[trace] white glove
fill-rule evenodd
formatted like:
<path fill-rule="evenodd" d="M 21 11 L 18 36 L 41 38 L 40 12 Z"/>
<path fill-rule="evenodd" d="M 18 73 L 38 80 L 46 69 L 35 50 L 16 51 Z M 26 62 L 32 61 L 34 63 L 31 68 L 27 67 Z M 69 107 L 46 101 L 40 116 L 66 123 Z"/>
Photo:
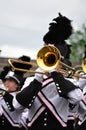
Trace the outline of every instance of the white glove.
<path fill-rule="evenodd" d="M 39 67 L 39 68 L 36 69 L 37 74 L 36 72 L 35 75 L 35 79 L 39 81 L 40 82 L 44 81 L 43 80 L 43 75 L 45 75 L 41 73 L 45 73 L 44 70 Z M 39 72 L 39 73 L 38 74 L 38 72 Z"/>

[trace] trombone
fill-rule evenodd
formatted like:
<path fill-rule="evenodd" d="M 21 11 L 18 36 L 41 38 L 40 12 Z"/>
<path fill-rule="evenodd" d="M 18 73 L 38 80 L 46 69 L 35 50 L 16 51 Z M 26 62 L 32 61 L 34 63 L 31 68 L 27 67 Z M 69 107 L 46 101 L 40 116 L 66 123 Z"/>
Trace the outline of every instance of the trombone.
<path fill-rule="evenodd" d="M 36 63 L 30 62 L 26 62 L 21 60 L 15 59 L 8 59 L 8 63 L 9 63 L 13 71 L 17 70 L 20 71 L 32 73 L 38 73 L 45 74 L 49 72 L 49 70 L 55 69 L 59 64 L 60 66 L 60 64 L 64 66 L 70 70 L 74 71 L 75 73 L 75 69 L 74 69 L 71 67 L 67 65 L 62 62 L 61 61 L 62 56 L 61 56 L 60 52 L 55 46 L 51 45 L 47 45 L 43 47 L 39 50 L 37 54 Z M 29 65 L 30 63 L 31 65 L 36 67 L 38 66 L 46 72 L 42 73 L 44 72 L 39 72 L 32 70 L 31 70 L 20 68 L 15 67 L 13 63 L 18 63 L 27 65 L 25 64 Z"/>
<path fill-rule="evenodd" d="M 14 70 L 25 72 L 34 73 L 38 73 L 45 74 L 41 72 L 37 72 L 35 71 L 30 69 L 30 70 L 22 68 L 20 68 L 14 67 L 16 66 L 12 63 L 17 63 L 27 65 L 31 65 L 37 67 L 37 64 L 32 62 L 28 62 L 16 59 L 8 59 L 8 63 L 10 64 L 12 71 L 16 71 Z"/>
<path fill-rule="evenodd" d="M 8 62 L 12 68 L 13 71 L 17 70 L 20 71 L 32 73 L 48 74 L 49 74 L 49 70 L 56 69 L 58 65 L 64 66 L 66 69 L 61 73 L 64 73 L 64 71 L 69 74 L 70 74 L 71 71 L 73 77 L 75 75 L 76 77 L 79 76 L 77 77 L 81 77 L 78 73 L 77 76 L 75 74 L 76 71 L 77 70 L 67 65 L 62 62 L 61 61 L 62 57 L 59 50 L 54 46 L 52 45 L 46 45 L 40 49 L 37 54 L 36 60 L 36 64 L 32 62 L 27 62 L 19 60 L 13 59 L 9 59 Z M 44 72 L 39 72 L 32 70 L 25 69 L 21 68 L 18 68 L 13 65 L 13 63 L 28 64 L 26 65 L 30 64 L 36 67 L 38 66 L 46 72 L 42 73 Z"/>

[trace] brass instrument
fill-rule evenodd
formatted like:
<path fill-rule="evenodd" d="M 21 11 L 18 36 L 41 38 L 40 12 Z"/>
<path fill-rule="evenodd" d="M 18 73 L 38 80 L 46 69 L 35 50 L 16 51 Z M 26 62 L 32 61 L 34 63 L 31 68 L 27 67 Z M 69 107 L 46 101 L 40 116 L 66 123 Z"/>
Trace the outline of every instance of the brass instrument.
<path fill-rule="evenodd" d="M 62 62 L 61 61 L 62 57 L 59 50 L 54 46 L 52 45 L 47 45 L 43 47 L 38 51 L 36 61 L 37 63 L 36 64 L 32 62 L 27 62 L 19 60 L 11 59 L 8 60 L 8 61 L 11 66 L 13 71 L 17 70 L 31 73 L 36 73 L 45 74 L 49 74 L 49 70 L 55 69 L 59 66 L 63 66 L 65 69 L 60 73 L 64 74 L 65 73 L 71 76 L 71 77 L 75 77 L 82 78 L 82 76 L 78 73 L 79 72 L 75 70 L 77 69 L 71 67 L 67 65 Z M 46 72 L 42 73 L 44 72 L 39 72 L 32 70 L 24 69 L 20 68 L 16 68 L 13 64 L 15 62 L 23 64 L 28 64 L 26 65 L 30 64 L 37 67 L 38 66 Z"/>
<path fill-rule="evenodd" d="M 62 56 L 61 56 L 60 52 L 55 46 L 51 45 L 47 45 L 43 47 L 38 51 L 36 60 L 37 64 L 31 62 L 27 62 L 19 60 L 13 59 L 9 59 L 8 62 L 11 66 L 13 71 L 17 70 L 26 72 L 35 73 L 47 74 L 49 71 L 49 70 L 56 69 L 57 66 L 60 65 L 64 66 L 68 69 L 74 72 L 76 72 L 74 71 L 76 70 L 71 67 L 67 65 L 62 62 L 61 61 Z M 25 69 L 17 68 L 12 64 L 17 62 L 18 63 L 24 64 L 28 64 L 26 65 L 30 64 L 34 66 L 38 66 L 42 69 L 45 70 L 45 73 L 41 72 L 38 72 L 33 70 L 29 70 Z"/>
<path fill-rule="evenodd" d="M 33 73 L 40 73 L 42 72 L 37 72 L 30 69 L 31 70 L 20 68 L 18 68 L 13 65 L 13 63 L 18 63 L 26 65 L 31 65 L 37 67 L 37 64 L 32 62 L 28 62 L 16 59 L 8 59 L 8 63 L 9 63 L 12 69 L 12 71 L 18 70 L 19 71 Z M 44 74 L 44 73 L 43 72 L 43 74 Z"/>

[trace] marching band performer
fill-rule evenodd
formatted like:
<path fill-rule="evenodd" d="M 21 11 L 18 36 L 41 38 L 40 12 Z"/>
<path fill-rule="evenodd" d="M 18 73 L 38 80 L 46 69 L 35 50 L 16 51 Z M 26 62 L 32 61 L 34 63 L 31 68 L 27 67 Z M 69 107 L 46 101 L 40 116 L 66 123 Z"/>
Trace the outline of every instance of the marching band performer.
<path fill-rule="evenodd" d="M 51 129 L 49 130 L 56 129 L 67 129 L 67 122 L 69 106 L 69 102 L 72 104 L 77 104 L 81 99 L 83 95 L 82 94 L 81 90 L 75 85 L 71 83 L 71 82 L 64 78 L 62 74 L 55 70 L 51 72 L 50 71 L 50 76 L 43 75 L 39 74 L 35 74 L 35 76 L 33 77 L 28 77 L 28 79 L 26 82 L 27 86 L 26 88 L 24 84 L 24 89 L 19 93 L 16 96 L 13 100 L 13 104 L 16 109 L 21 109 L 21 107 L 29 108 L 28 109 L 27 118 L 26 122 L 27 122 L 28 129 L 34 130 L 37 129 L 45 129 L 43 130 Z M 45 45 L 53 44 L 55 46 L 60 50 L 61 54 L 64 58 L 64 60 L 66 63 L 71 65 L 71 63 L 69 59 L 68 51 L 70 52 L 66 42 L 67 38 L 72 34 L 72 30 L 71 21 L 67 18 L 63 16 L 59 13 L 59 17 L 53 19 L 54 23 L 50 23 L 49 31 L 43 38 L 44 43 L 45 41 Z M 37 71 L 41 72 L 45 71 L 38 68 Z"/>
<path fill-rule="evenodd" d="M 0 128 L 5 130 L 5 129 L 9 128 L 9 130 L 11 129 L 15 130 L 13 129 L 18 129 L 25 130 L 27 127 L 23 124 L 21 122 L 22 112 L 24 116 L 24 111 L 19 111 L 15 109 L 14 108 L 12 104 L 12 100 L 13 98 L 21 88 L 24 83 L 25 79 L 23 75 L 25 73 L 17 71 L 13 72 L 12 71 L 10 66 L 6 66 L 5 68 L 4 66 L 4 69 L 1 73 L 0 77 L 3 82 L 2 83 L 0 86 L 0 95 L 1 93 L 0 97 L 1 95 L 0 100 L 0 109 L 1 107 L 0 112 Z M 30 62 L 30 58 L 26 56 L 21 56 L 19 59 L 23 60 L 22 61 L 27 59 L 27 61 L 29 60 Z M 20 64 L 16 63 L 15 62 L 16 67 L 19 67 L 20 66 L 21 68 Z M 29 68 L 27 69 L 31 68 L 31 65 L 26 66 Z M 25 66 L 24 67 L 25 69 Z"/>
<path fill-rule="evenodd" d="M 6 89 L 1 88 L 3 89 L 1 91 L 3 96 L 2 97 L 0 100 L 0 104 L 2 108 L 3 112 L 2 111 L 2 116 L 0 118 L 1 122 L 0 120 L 0 126 L 2 129 L 6 129 L 8 127 L 10 129 L 16 129 L 14 128 L 18 129 L 20 126 L 20 121 L 21 115 L 19 111 L 14 110 L 13 105 L 12 107 L 12 103 L 11 101 L 13 97 L 14 96 L 16 95 L 18 88 L 19 90 L 20 85 L 20 81 L 18 76 L 14 75 L 9 75 L 11 76 L 7 76 L 4 80 L 5 80 L 4 83 L 4 88 Z M 8 96 L 9 92 L 10 93 L 9 97 Z M 5 96 L 4 98 L 4 94 L 5 92 Z M 6 92 L 7 90 L 8 92 Z M 9 102 L 8 101 L 9 98 Z"/>
<path fill-rule="evenodd" d="M 33 130 L 38 129 L 42 129 L 46 130 L 49 128 L 50 130 L 55 129 L 66 129 L 67 125 L 68 108 L 69 101 L 71 104 L 75 104 L 79 103 L 83 96 L 82 92 L 79 88 L 77 85 L 77 87 L 69 81 L 64 78 L 62 74 L 54 70 L 53 70 L 49 73 L 52 75 L 48 76 L 40 74 L 35 74 L 34 80 L 25 88 L 19 93 L 16 96 L 14 100 L 13 98 L 13 104 L 16 109 L 19 109 L 24 107 L 28 108 L 28 119 L 27 121 L 29 129 Z M 42 72 L 44 71 L 39 68 L 38 67 L 37 71 Z"/>

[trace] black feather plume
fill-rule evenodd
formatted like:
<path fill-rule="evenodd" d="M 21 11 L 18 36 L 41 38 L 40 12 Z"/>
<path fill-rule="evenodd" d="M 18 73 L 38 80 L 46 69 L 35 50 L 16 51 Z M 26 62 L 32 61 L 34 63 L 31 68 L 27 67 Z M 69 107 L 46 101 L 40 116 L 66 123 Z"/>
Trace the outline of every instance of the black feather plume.
<path fill-rule="evenodd" d="M 73 29 L 71 24 L 71 20 L 70 20 L 66 17 L 61 15 L 63 14 L 59 13 L 59 16 L 53 19 L 53 22 L 49 24 L 50 26 L 49 27 L 49 31 L 44 35 L 43 40 L 46 44 L 50 44 L 48 43 L 56 45 L 57 44 L 69 38 L 69 37 L 72 33 Z"/>

